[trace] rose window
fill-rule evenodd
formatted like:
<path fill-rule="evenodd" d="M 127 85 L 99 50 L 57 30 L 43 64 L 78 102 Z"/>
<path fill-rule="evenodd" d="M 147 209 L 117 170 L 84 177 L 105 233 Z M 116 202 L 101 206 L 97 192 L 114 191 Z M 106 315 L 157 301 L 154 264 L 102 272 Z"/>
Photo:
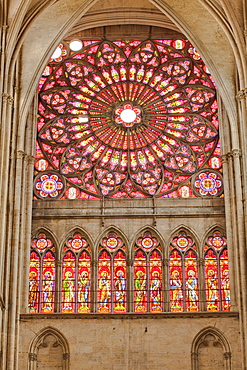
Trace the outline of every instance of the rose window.
<path fill-rule="evenodd" d="M 217 104 L 215 85 L 210 73 L 198 54 L 187 40 L 170 40 L 126 41 L 81 41 L 81 51 L 69 50 L 69 42 L 63 42 L 58 47 L 63 51 L 60 56 L 51 58 L 40 80 L 39 87 L 38 129 L 35 167 L 35 197 L 43 199 L 70 198 L 68 199 L 105 197 L 120 198 L 167 197 L 215 196 L 222 194 L 220 148 L 218 130 Z M 204 172 L 208 178 L 197 177 Z"/>

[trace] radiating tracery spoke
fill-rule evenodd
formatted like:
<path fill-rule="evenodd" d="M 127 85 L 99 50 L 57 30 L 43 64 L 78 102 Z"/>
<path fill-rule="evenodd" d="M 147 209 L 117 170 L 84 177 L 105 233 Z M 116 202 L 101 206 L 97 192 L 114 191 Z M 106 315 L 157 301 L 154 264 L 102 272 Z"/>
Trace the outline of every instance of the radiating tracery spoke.
<path fill-rule="evenodd" d="M 119 198 L 156 196 L 163 197 L 192 196 L 214 196 L 222 193 L 220 150 L 218 135 L 217 106 L 214 83 L 206 67 L 192 46 L 185 40 L 151 40 L 142 42 L 138 41 L 102 41 L 82 42 L 83 46 L 79 54 L 64 51 L 59 60 L 51 59 L 40 81 L 40 95 L 38 129 L 38 136 L 35 167 L 37 175 L 36 196 L 43 198 L 67 197 L 73 199 L 77 197 L 92 197 L 109 196 Z M 66 181 L 65 193 L 41 191 L 42 171 L 54 171 Z M 194 176 L 205 168 L 211 170 L 206 175 L 211 184 L 206 186 L 206 181 Z M 59 47 L 66 49 L 66 44 Z"/>

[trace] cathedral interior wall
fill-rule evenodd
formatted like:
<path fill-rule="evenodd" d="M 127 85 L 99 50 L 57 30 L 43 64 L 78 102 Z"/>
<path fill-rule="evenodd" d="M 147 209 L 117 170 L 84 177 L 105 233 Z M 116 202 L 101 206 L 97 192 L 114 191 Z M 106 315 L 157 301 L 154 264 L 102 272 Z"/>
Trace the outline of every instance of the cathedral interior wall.
<path fill-rule="evenodd" d="M 184 370 L 191 370 L 191 349 L 194 338 L 204 328 L 209 326 L 217 328 L 222 332 L 229 343 L 231 352 L 232 369 L 241 369 L 240 344 L 238 330 L 239 324 L 237 315 L 233 314 L 221 315 L 213 315 L 200 313 L 197 317 L 185 314 L 175 318 L 172 314 L 166 314 L 170 317 L 148 317 L 148 315 L 127 317 L 120 316 L 102 317 L 84 318 L 73 314 L 62 317 L 58 314 L 53 317 L 36 317 L 29 315 L 21 315 L 20 335 L 22 339 L 20 351 L 20 368 L 26 369 L 28 361 L 30 344 L 39 332 L 45 327 L 52 327 L 62 333 L 69 343 L 69 353 L 70 369 L 77 370 L 99 369 L 106 370 L 134 369 L 139 370 L 157 370 L 161 369 L 174 370 L 180 368 Z"/>

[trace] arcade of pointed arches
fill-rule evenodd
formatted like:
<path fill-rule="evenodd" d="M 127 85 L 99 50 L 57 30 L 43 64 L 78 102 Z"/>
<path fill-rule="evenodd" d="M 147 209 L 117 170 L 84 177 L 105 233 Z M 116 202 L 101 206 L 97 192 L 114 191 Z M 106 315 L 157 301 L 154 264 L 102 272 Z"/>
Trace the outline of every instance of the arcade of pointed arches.
<path fill-rule="evenodd" d="M 126 240 L 118 231 L 111 229 L 106 232 L 95 249 L 92 243 L 83 231 L 77 230 L 72 231 L 59 250 L 54 239 L 47 230 L 39 230 L 32 241 L 30 257 L 29 280 L 29 297 L 28 304 L 30 313 L 88 313 L 92 312 L 107 313 L 120 313 L 133 312 L 138 313 L 220 311 L 230 311 L 230 289 L 227 246 L 227 242 L 223 232 L 217 229 L 209 233 L 203 245 L 199 245 L 187 230 L 181 229 L 175 233 L 168 246 L 164 250 L 160 238 L 152 230 L 146 229 L 136 239 L 132 249 Z"/>

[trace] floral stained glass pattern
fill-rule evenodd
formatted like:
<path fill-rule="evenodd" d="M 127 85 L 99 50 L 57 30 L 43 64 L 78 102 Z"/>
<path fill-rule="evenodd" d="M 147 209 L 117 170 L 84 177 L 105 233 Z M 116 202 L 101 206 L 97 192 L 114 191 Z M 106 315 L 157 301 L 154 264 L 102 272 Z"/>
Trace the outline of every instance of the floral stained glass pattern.
<path fill-rule="evenodd" d="M 62 296 L 61 311 L 65 313 L 72 313 L 76 312 L 81 313 L 86 313 L 90 312 L 91 306 L 91 252 L 87 240 L 78 233 L 75 233 L 67 242 L 64 248 L 64 253 L 62 261 Z"/>
<path fill-rule="evenodd" d="M 180 312 L 184 311 L 193 312 L 199 311 L 199 297 L 198 274 L 198 257 L 196 247 L 192 239 L 185 234 L 187 233 L 181 233 L 176 237 L 174 238 L 170 246 L 169 269 L 170 291 L 170 308 L 171 312 Z"/>
<path fill-rule="evenodd" d="M 162 265 L 162 258 L 161 249 L 157 239 L 147 232 L 142 237 L 138 239 L 135 246 L 134 267 L 134 312 L 163 312 L 163 299 L 162 282 L 163 278 Z"/>
<path fill-rule="evenodd" d="M 70 51 L 68 42 L 61 43 L 45 69 L 39 83 L 38 132 L 36 151 L 34 192 L 36 197 L 42 199 L 69 198 L 67 199 L 108 197 L 117 198 L 170 197 L 219 196 L 223 191 L 219 142 L 216 91 L 214 81 L 199 55 L 187 40 L 163 40 L 107 41 L 81 41 L 81 51 Z"/>
<path fill-rule="evenodd" d="M 122 313 L 127 312 L 127 271 L 126 248 L 121 238 L 114 233 L 109 233 L 102 241 L 99 248 L 98 267 L 98 312 L 105 313 L 113 312 L 116 313 Z"/>
<path fill-rule="evenodd" d="M 44 233 L 40 233 L 37 238 L 33 239 L 31 249 L 30 256 L 29 279 L 29 295 L 28 304 L 30 313 L 36 313 L 40 312 L 45 313 L 53 313 L 55 306 L 55 280 L 56 276 L 55 257 L 55 252 L 53 244 L 51 240 Z"/>
<path fill-rule="evenodd" d="M 206 307 L 207 311 L 220 311 L 218 310 L 226 311 L 230 311 L 230 285 L 229 276 L 228 255 L 226 238 L 219 232 L 215 232 L 212 236 L 208 238 L 207 244 L 205 245 L 204 270 L 205 278 L 206 300 Z"/>

